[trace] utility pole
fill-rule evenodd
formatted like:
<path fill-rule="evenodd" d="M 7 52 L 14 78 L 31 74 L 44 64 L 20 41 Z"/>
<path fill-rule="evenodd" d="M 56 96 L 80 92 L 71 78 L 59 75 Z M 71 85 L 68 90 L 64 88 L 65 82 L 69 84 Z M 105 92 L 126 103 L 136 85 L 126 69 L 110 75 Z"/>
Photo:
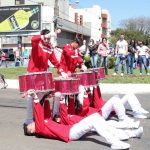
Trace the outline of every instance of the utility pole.
<path fill-rule="evenodd" d="M 59 11 L 58 0 L 55 0 L 54 11 L 54 28 L 57 29 L 57 18 L 59 15 Z"/>
<path fill-rule="evenodd" d="M 57 28 L 57 18 L 59 15 L 59 10 L 58 1 L 60 0 L 55 0 L 54 7 L 54 15 L 53 22 L 51 24 L 51 32 L 55 32 L 55 31 Z M 52 37 L 51 40 L 51 41 L 53 44 L 53 46 L 57 46 L 57 35 L 56 33 L 56 37 Z"/>

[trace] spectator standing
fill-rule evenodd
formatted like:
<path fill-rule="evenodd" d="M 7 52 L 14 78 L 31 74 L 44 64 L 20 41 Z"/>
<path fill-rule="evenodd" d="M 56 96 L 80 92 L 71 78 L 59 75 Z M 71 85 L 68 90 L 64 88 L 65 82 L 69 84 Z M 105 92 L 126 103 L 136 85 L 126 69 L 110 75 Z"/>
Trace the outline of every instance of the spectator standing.
<path fill-rule="evenodd" d="M 100 66 L 101 68 L 104 62 L 105 73 L 107 76 L 108 72 L 108 55 L 110 52 L 109 47 L 107 41 L 106 37 L 105 39 L 104 37 L 102 40 L 102 44 L 101 42 L 98 48 L 98 53 L 100 56 Z"/>
<path fill-rule="evenodd" d="M 133 66 L 135 59 L 136 47 L 136 43 L 134 39 L 132 39 L 129 44 L 128 49 L 127 62 L 127 72 L 128 76 L 129 74 L 133 75 Z"/>
<path fill-rule="evenodd" d="M 98 50 L 98 45 L 96 44 L 95 43 L 93 39 L 90 39 L 90 41 L 88 47 L 89 50 L 91 63 L 93 68 L 97 68 L 98 67 L 97 63 L 98 59 L 97 48 Z"/>
<path fill-rule="evenodd" d="M 87 49 L 86 43 L 86 40 L 83 40 L 83 45 L 79 48 L 82 59 L 83 57 L 83 60 L 86 53 Z"/>
<path fill-rule="evenodd" d="M 121 34 L 120 37 L 121 38 L 117 41 L 116 46 L 115 53 L 117 56 L 117 58 L 115 64 L 114 76 L 116 76 L 118 71 L 119 64 L 121 63 L 122 67 L 121 68 L 121 76 L 125 75 L 124 74 L 125 66 L 126 56 L 128 52 L 128 44 L 126 40 L 124 40 L 124 34 Z"/>
<path fill-rule="evenodd" d="M 1 56 L 1 60 L 0 65 L 1 67 L 4 62 L 6 67 L 7 67 L 6 55 L 4 51 L 2 51 Z"/>
<path fill-rule="evenodd" d="M 150 50 L 144 43 L 142 40 L 140 43 L 139 41 L 139 46 L 137 47 L 138 53 L 138 58 L 139 56 L 138 60 L 139 58 L 140 72 L 140 76 L 142 76 L 142 65 L 143 63 L 146 73 L 146 75 L 149 75 L 147 64 L 146 52 L 147 54 Z"/>

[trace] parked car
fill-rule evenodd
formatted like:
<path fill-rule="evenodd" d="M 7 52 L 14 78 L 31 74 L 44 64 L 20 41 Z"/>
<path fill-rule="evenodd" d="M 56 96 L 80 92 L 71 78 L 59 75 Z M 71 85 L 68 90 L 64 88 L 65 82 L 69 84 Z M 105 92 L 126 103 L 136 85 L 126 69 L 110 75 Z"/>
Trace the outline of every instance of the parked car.
<path fill-rule="evenodd" d="M 15 57 L 14 53 L 12 48 L 2 48 L 1 51 L 5 52 L 6 56 L 6 59 L 9 60 L 14 61 Z M 0 56 L 1 58 L 1 53 Z"/>

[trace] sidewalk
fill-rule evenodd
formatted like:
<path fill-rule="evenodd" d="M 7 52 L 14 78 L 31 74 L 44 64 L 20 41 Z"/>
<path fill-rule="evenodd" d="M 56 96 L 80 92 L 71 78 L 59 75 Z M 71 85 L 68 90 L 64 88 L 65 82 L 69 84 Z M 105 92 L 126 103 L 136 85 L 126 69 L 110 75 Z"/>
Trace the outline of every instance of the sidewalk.
<path fill-rule="evenodd" d="M 100 88 L 102 93 L 109 93 L 107 94 L 111 93 L 109 94 L 113 93 L 117 93 L 124 94 L 129 92 L 136 93 L 150 93 L 150 84 L 108 84 L 100 83 Z M 12 80 L 6 79 L 7 84 L 8 82 L 8 87 L 6 88 L 17 89 L 19 90 L 19 84 L 18 80 Z"/>

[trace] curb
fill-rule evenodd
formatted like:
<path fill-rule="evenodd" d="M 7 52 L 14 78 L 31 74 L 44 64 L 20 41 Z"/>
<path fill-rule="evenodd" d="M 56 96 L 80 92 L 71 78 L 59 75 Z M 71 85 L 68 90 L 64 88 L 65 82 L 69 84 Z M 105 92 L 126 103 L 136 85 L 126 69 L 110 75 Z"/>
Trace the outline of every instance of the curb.
<path fill-rule="evenodd" d="M 150 84 L 108 84 L 100 83 L 100 85 L 101 93 L 110 94 L 117 93 L 122 94 L 126 94 L 130 92 L 135 93 L 145 94 L 146 93 L 150 93 Z M 18 80 L 14 80 L 6 79 L 7 84 L 8 82 L 8 87 L 6 88 L 13 89 L 18 89 L 19 91 L 19 82 Z"/>

